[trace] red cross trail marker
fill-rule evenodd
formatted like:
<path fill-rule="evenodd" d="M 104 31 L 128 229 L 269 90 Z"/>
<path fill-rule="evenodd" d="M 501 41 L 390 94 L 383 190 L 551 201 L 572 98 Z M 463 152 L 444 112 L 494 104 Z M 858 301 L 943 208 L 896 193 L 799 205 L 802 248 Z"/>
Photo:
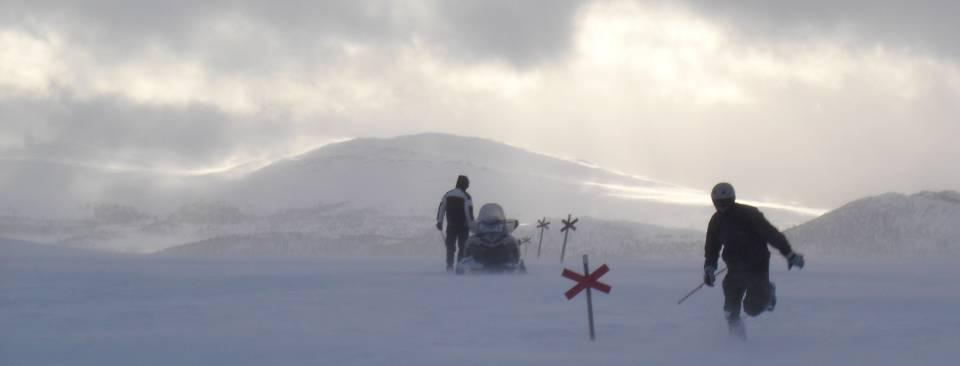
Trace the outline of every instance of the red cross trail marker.
<path fill-rule="evenodd" d="M 572 215 L 568 214 L 568 218 L 565 220 L 561 220 L 564 226 L 561 230 L 564 234 L 564 239 L 561 254 L 561 263 L 564 261 L 565 251 L 570 230 L 575 231 L 577 230 L 575 225 L 580 219 L 572 219 Z"/>
<path fill-rule="evenodd" d="M 584 290 L 586 289 L 588 310 L 588 318 L 591 342 L 595 340 L 594 318 L 593 313 L 591 288 L 609 294 L 612 287 L 604 283 L 599 282 L 599 278 L 609 271 L 609 267 L 605 264 L 592 273 L 589 270 L 588 259 L 588 255 L 583 255 L 584 275 L 578 273 L 565 268 L 561 275 L 578 283 L 564 294 L 568 300 L 570 300 Z"/>
<path fill-rule="evenodd" d="M 609 271 L 609 267 L 607 265 L 603 265 L 588 276 L 583 276 L 576 272 L 565 269 L 562 274 L 563 276 L 576 282 L 576 285 L 565 293 L 568 300 L 573 298 L 585 289 L 595 289 L 605 293 L 609 293 L 612 287 L 597 280 Z"/>
<path fill-rule="evenodd" d="M 544 230 L 549 230 L 549 228 L 550 222 L 546 220 L 545 216 L 543 219 L 537 221 L 537 228 L 541 229 L 540 230 L 539 240 L 538 247 L 537 256 L 539 259 L 541 252 L 541 250 L 543 239 Z"/>

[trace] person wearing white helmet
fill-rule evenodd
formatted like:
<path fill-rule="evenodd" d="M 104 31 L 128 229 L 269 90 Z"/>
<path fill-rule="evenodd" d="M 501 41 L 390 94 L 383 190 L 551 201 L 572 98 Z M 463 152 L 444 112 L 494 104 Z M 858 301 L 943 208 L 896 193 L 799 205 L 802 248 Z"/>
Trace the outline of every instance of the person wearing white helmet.
<path fill-rule="evenodd" d="M 716 210 L 709 223 L 705 242 L 704 283 L 708 286 L 714 286 L 718 261 L 721 255 L 727 266 L 728 272 L 723 281 L 724 303 L 724 311 L 731 333 L 741 338 L 745 338 L 745 328 L 740 317 L 741 309 L 751 316 L 756 316 L 766 311 L 772 311 L 776 305 L 775 286 L 769 279 L 769 266 L 770 252 L 766 245 L 774 246 L 787 260 L 789 270 L 795 267 L 804 268 L 804 257 L 793 251 L 786 237 L 771 224 L 757 208 L 748 205 L 737 203 L 733 186 L 728 183 L 719 183 L 712 189 L 711 198 Z"/>

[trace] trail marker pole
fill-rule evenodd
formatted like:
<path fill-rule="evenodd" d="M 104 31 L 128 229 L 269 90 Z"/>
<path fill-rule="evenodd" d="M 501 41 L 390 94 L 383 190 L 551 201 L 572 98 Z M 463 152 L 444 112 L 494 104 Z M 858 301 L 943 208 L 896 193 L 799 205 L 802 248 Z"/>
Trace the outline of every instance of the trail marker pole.
<path fill-rule="evenodd" d="M 545 217 L 537 222 L 537 226 L 540 230 L 539 241 L 538 245 L 537 258 L 540 258 L 543 239 L 544 230 L 548 230 L 549 228 L 550 222 L 546 220 L 546 217 Z"/>
<path fill-rule="evenodd" d="M 604 293 L 610 294 L 611 286 L 604 283 L 599 282 L 599 278 L 609 271 L 609 267 L 605 264 L 600 267 L 594 272 L 590 274 L 587 254 L 583 255 L 584 275 L 566 269 L 562 272 L 562 276 L 577 282 L 575 286 L 566 292 L 565 295 L 569 301 L 582 291 L 586 290 L 588 314 L 588 318 L 590 337 L 591 341 L 595 341 L 595 332 L 591 289 L 595 289 Z"/>
<path fill-rule="evenodd" d="M 565 254 L 565 250 L 568 241 L 568 237 L 570 230 L 576 231 L 576 227 L 575 225 L 580 219 L 572 219 L 572 215 L 568 214 L 568 218 L 565 220 L 561 220 L 564 226 L 561 230 L 564 234 L 564 238 L 561 255 L 561 263 L 563 263 Z"/>
<path fill-rule="evenodd" d="M 588 313 L 588 321 L 589 325 L 590 337 L 591 341 L 595 341 L 595 332 L 593 311 L 592 300 L 592 292 L 590 286 L 586 290 L 587 303 Z M 584 273 L 587 274 L 589 273 L 588 256 L 583 254 L 583 259 Z"/>
<path fill-rule="evenodd" d="M 524 257 L 526 257 L 528 244 L 532 241 L 532 238 L 528 237 L 526 237 L 521 239 L 520 238 L 519 244 L 523 246 L 524 248 Z"/>

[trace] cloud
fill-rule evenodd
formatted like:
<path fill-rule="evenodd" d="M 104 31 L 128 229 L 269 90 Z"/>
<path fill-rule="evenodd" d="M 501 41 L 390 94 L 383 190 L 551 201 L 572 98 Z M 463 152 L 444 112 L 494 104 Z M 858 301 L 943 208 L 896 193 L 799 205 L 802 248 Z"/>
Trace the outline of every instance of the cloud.
<path fill-rule="evenodd" d="M 168 49 L 179 55 L 203 56 L 211 63 L 227 69 L 240 67 L 243 72 L 263 69 L 265 58 L 293 56 L 303 63 L 322 63 L 337 56 L 337 44 L 350 43 L 381 47 L 403 46 L 424 42 L 453 58 L 468 62 L 476 58 L 501 60 L 519 67 L 530 67 L 563 53 L 568 46 L 574 16 L 583 0 L 524 1 L 494 0 L 469 0 L 452 2 L 435 0 L 401 2 L 388 0 L 270 1 L 141 1 L 95 0 L 82 2 L 38 0 L 29 3 L 7 2 L 0 4 L 0 20 L 9 27 L 41 32 L 51 26 L 61 33 L 70 35 L 70 42 L 94 51 L 100 61 L 109 62 L 125 59 L 128 53 L 158 47 Z"/>
<path fill-rule="evenodd" d="M 731 180 L 752 196 L 769 201 L 795 200 L 808 207 L 831 207 L 870 193 L 960 187 L 960 178 L 944 156 L 960 156 L 960 148 L 950 140 L 960 129 L 950 117 L 959 114 L 960 72 L 951 50 L 954 24 L 938 13 L 918 22 L 938 4 L 870 6 L 858 0 L 835 3 L 740 2 L 578 1 L 412 1 L 152 2 L 95 0 L 0 2 L 0 145 L 0 155 L 174 172 L 201 172 L 298 153 L 338 136 L 387 136 L 432 131 L 488 137 L 552 154 L 584 158 L 604 166 L 706 189 L 718 180 Z"/>
<path fill-rule="evenodd" d="M 949 0 L 894 1 L 890 0 L 849 0 L 839 1 L 819 0 L 801 1 L 779 0 L 748 0 L 726 1 L 704 0 L 686 0 L 687 5 L 701 14 L 736 30 L 742 37 L 774 42 L 786 42 L 827 37 L 854 44 L 870 46 L 878 44 L 897 49 L 904 49 L 954 59 L 960 56 L 960 23 L 956 23 L 956 15 L 960 10 L 960 3 Z"/>
<path fill-rule="evenodd" d="M 447 49 L 451 49 L 469 59 L 495 57 L 521 67 L 553 62 L 559 58 L 564 58 L 571 45 L 574 21 L 578 10 L 587 2 L 580 0 L 516 1 L 509 0 L 471 0 L 467 1 L 438 1 L 438 10 L 442 24 L 440 35 Z"/>
<path fill-rule="evenodd" d="M 84 100 L 64 96 L 55 100 L 9 99 L 0 101 L 0 118 L 6 122 L 0 133 L 0 152 L 5 159 L 34 160 L 83 165 L 104 169 L 137 170 L 186 174 L 190 172 L 283 157 L 292 151 L 305 150 L 302 144 L 298 146 L 298 135 L 305 131 L 283 121 L 232 116 L 208 105 L 192 104 L 181 107 L 134 104 L 122 99 L 104 97 Z"/>

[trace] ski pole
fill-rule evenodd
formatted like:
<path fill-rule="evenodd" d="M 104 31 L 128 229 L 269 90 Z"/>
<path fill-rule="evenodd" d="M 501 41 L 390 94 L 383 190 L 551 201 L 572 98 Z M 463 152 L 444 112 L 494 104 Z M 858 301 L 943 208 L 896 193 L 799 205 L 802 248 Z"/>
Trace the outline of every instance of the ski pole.
<path fill-rule="evenodd" d="M 698 291 L 705 285 L 705 283 L 701 283 L 700 285 L 695 288 L 682 298 L 679 300 L 677 304 L 679 305 Z M 719 275 L 723 273 L 728 269 L 724 268 L 715 273 L 715 276 Z"/>

